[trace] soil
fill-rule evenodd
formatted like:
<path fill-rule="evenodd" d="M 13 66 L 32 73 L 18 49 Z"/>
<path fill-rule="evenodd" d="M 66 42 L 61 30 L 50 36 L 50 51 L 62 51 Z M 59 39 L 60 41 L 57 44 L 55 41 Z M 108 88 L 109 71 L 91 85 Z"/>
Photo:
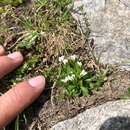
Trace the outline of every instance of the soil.
<path fill-rule="evenodd" d="M 88 97 L 78 97 L 71 99 L 64 99 L 59 98 L 59 94 L 60 88 L 56 88 L 53 97 L 53 105 L 51 98 L 48 98 L 45 102 L 45 95 L 44 95 L 46 92 L 41 96 L 37 102 L 39 105 L 40 106 L 36 107 L 33 113 L 35 113 L 35 117 L 29 126 L 29 130 L 47 130 L 57 123 L 66 119 L 72 118 L 73 117 L 82 112 L 86 109 L 94 107 L 102 104 L 109 101 L 112 101 L 121 99 L 122 96 L 127 95 L 128 89 L 128 88 L 130 85 L 130 72 L 122 71 L 118 70 L 114 70 L 114 72 L 110 77 L 109 75 L 108 80 L 104 85 L 104 86 L 100 91 L 92 93 L 94 94 Z M 39 110 L 36 108 L 40 108 Z"/>

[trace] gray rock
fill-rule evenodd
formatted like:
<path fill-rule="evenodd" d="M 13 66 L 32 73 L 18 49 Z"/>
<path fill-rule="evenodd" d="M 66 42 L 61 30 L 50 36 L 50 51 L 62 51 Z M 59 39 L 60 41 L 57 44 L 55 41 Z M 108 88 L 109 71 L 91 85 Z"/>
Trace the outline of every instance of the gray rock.
<path fill-rule="evenodd" d="M 101 53 L 100 61 L 101 63 L 108 64 L 116 64 L 122 66 L 122 67 L 130 70 L 130 64 L 127 62 L 130 61 L 130 0 L 77 0 L 74 4 L 75 9 L 76 9 L 82 5 L 83 5 L 83 12 L 85 12 L 87 17 L 90 24 L 90 28 L 91 32 L 90 39 L 94 37 L 95 45 L 95 53 L 96 57 L 99 57 Z M 81 22 L 84 27 L 84 25 L 83 16 L 78 14 L 73 14 L 75 18 Z"/>
<path fill-rule="evenodd" d="M 126 100 L 128 101 L 117 101 L 109 102 L 100 106 L 94 108 L 88 109 L 82 113 L 71 119 L 61 122 L 54 126 L 51 130 L 130 130 L 130 101 Z"/>

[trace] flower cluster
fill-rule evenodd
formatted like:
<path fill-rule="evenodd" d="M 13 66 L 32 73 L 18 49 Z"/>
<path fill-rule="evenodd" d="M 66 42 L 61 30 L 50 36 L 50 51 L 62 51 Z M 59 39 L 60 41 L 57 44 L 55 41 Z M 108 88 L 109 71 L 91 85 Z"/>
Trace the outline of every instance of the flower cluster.
<path fill-rule="evenodd" d="M 69 74 L 66 78 L 65 76 L 65 79 L 60 80 L 65 83 L 68 83 L 66 82 L 71 81 L 75 79 L 75 75 L 73 73 L 70 77 Z"/>
<path fill-rule="evenodd" d="M 66 60 L 64 56 L 60 56 L 62 57 L 59 57 L 59 62 L 63 62 L 64 64 L 68 63 L 68 59 L 67 58 Z"/>
<path fill-rule="evenodd" d="M 76 55 L 72 55 L 66 58 L 64 57 L 66 56 L 63 56 L 59 57 L 59 62 L 61 63 L 60 66 L 61 64 L 60 71 L 60 79 L 59 81 L 61 82 L 62 86 L 64 86 L 66 90 L 68 95 L 72 96 L 79 95 L 82 93 L 83 95 L 87 95 L 88 93 L 87 89 L 83 87 L 83 84 L 81 84 L 85 81 L 82 81 L 86 78 L 84 78 L 87 74 L 87 72 L 83 69 L 83 65 L 82 62 L 79 61 L 77 56 Z"/>
<path fill-rule="evenodd" d="M 85 70 L 83 65 L 82 62 L 81 63 L 76 55 L 72 55 L 68 57 L 63 56 L 59 57 L 60 66 L 59 69 L 59 80 L 58 78 L 59 85 L 64 87 L 65 91 L 64 91 L 66 95 L 73 97 L 75 96 L 79 96 L 83 95 L 84 96 L 88 96 L 91 92 L 92 94 L 92 90 L 97 90 L 103 85 L 104 81 L 104 76 L 106 76 L 106 72 L 105 74 L 101 72 L 97 73 L 96 71 L 87 71 Z"/>
<path fill-rule="evenodd" d="M 69 61 L 73 61 L 75 65 L 74 67 L 76 67 L 77 69 L 76 65 L 80 66 L 78 68 L 81 67 L 82 67 L 82 63 L 79 61 L 77 61 L 77 57 L 78 56 L 74 55 L 69 56 L 71 57 L 65 58 L 65 56 L 63 56 L 59 57 L 59 62 L 63 63 L 65 66 L 68 62 L 69 65 Z M 75 80 L 76 77 L 73 71 L 69 72 L 71 73 L 71 75 L 67 75 L 64 79 L 61 80 L 62 82 L 67 83 L 68 81 L 72 81 Z M 83 76 L 87 75 L 87 73 L 84 69 L 80 72 L 79 76 L 83 77 Z M 75 71 L 77 71 L 76 69 Z"/>
<path fill-rule="evenodd" d="M 68 60 L 74 60 L 72 61 L 76 60 L 77 56 L 75 55 L 70 56 L 68 59 L 67 58 L 66 60 L 64 56 L 59 57 L 59 62 L 61 62 L 65 64 L 69 63 L 68 62 Z"/>

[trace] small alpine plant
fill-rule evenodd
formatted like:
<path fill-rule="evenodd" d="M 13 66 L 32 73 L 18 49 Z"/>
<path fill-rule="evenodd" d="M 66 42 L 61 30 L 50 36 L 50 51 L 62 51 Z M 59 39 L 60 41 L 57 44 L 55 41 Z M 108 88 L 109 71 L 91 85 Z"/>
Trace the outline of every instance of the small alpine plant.
<path fill-rule="evenodd" d="M 104 81 L 104 77 L 103 75 L 98 73 L 98 74 L 94 72 L 85 70 L 83 65 L 82 62 L 79 61 L 77 56 L 76 55 L 72 55 L 72 56 L 65 58 L 65 56 L 63 56 L 59 57 L 60 66 L 59 73 L 59 79 L 58 81 L 59 85 L 64 87 L 65 89 L 65 93 L 66 95 L 71 97 L 80 96 L 87 96 L 91 94 L 93 89 L 97 90 L 103 85 Z"/>

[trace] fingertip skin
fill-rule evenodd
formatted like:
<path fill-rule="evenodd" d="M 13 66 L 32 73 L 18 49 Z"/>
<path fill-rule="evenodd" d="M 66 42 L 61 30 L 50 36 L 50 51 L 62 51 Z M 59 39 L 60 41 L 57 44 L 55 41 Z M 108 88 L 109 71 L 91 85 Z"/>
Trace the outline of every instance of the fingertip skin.
<path fill-rule="evenodd" d="M 21 63 L 23 61 L 23 57 L 21 53 L 19 52 L 13 52 L 15 53 L 8 54 L 7 57 L 13 60 L 11 61 L 15 63 L 18 64 L 16 63 Z"/>
<path fill-rule="evenodd" d="M 44 77 L 39 77 L 35 78 L 35 80 L 39 78 L 42 78 L 39 80 L 44 80 L 41 83 L 43 84 L 36 83 L 39 85 L 34 87 L 30 85 L 29 81 L 23 81 L 25 82 L 20 83 L 15 86 L 2 96 L 0 98 L 0 104 L 3 104 L 1 105 L 0 106 L 0 130 L 5 126 L 20 113 L 27 107 L 41 94 L 44 89 L 45 85 L 45 81 Z"/>
<path fill-rule="evenodd" d="M 30 85 L 30 86 L 34 87 L 34 88 L 38 86 L 38 87 L 42 89 L 43 88 L 43 84 L 45 84 L 45 78 L 42 76 L 38 76 L 36 77 L 35 77 L 31 79 L 28 80 L 28 82 Z"/>
<path fill-rule="evenodd" d="M 0 47 L 0 55 L 4 55 L 5 54 L 5 50 L 3 46 L 1 44 Z"/>
<path fill-rule="evenodd" d="M 15 60 L 7 56 L 0 56 L 0 78 L 4 77 L 4 76 L 15 69 L 19 66 L 20 66 L 23 61 L 23 57 L 21 54 L 20 58 L 16 58 Z"/>

